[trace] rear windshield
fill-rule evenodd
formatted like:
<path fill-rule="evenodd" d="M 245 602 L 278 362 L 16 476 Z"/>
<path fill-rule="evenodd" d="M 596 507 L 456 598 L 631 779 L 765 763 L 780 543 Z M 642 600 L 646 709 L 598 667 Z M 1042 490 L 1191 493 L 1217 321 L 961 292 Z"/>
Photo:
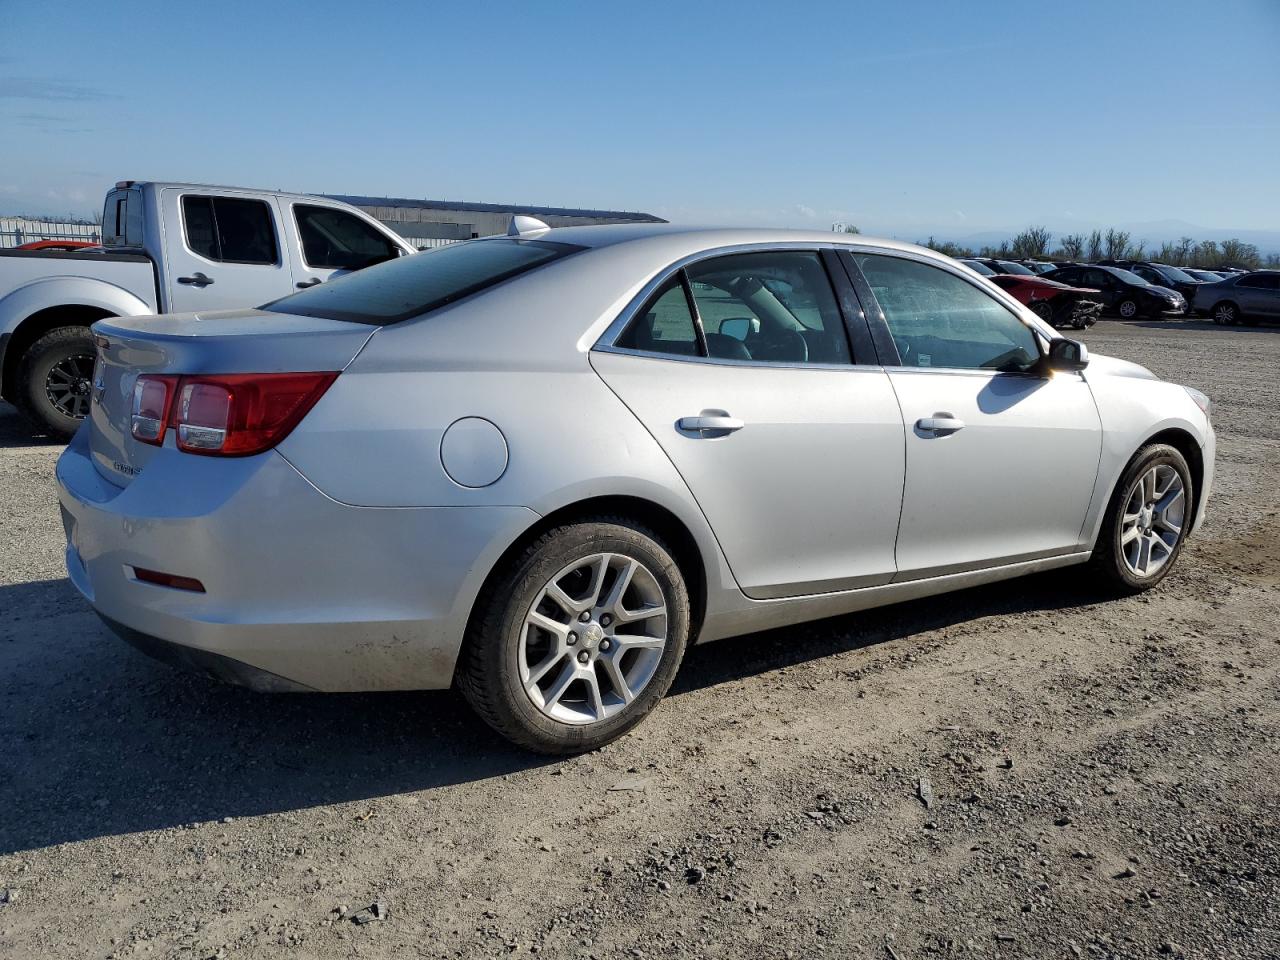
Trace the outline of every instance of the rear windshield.
<path fill-rule="evenodd" d="M 584 248 L 576 245 L 546 241 L 504 238 L 469 241 L 403 257 L 334 279 L 268 304 L 264 309 L 277 312 L 385 326 L 420 315 L 537 268 Z"/>

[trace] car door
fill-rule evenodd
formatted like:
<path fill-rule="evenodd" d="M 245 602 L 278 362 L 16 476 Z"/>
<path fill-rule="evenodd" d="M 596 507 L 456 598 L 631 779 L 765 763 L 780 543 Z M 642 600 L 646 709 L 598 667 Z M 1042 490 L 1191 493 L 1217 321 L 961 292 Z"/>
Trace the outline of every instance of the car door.
<path fill-rule="evenodd" d="M 891 581 L 903 479 L 904 428 L 888 375 L 874 363 L 867 327 L 837 260 L 816 250 L 765 249 L 692 260 L 655 280 L 591 353 L 594 369 L 653 435 L 683 477 L 717 537 L 738 584 L 748 596 L 759 599 L 830 592 Z M 856 338 L 852 355 L 845 324 Z"/>
<path fill-rule="evenodd" d="M 320 283 L 336 274 L 365 268 L 401 256 L 402 248 L 371 223 L 347 210 L 317 202 L 287 202 L 286 230 L 292 255 L 297 266 L 294 279 L 296 287 L 300 289 Z"/>
<path fill-rule="evenodd" d="M 1101 424 L 1089 386 L 1080 374 L 1041 374 L 1038 365 L 1043 337 L 1009 307 L 958 271 L 912 257 L 860 252 L 849 256 L 850 269 L 861 272 L 878 304 L 870 317 L 884 326 L 899 357 L 887 370 L 903 414 L 906 444 L 906 475 L 896 551 L 897 580 L 917 579 L 1078 551 L 1101 450 Z"/>
<path fill-rule="evenodd" d="M 168 312 L 254 307 L 282 297 L 294 290 L 290 265 L 281 245 L 280 212 L 275 199 L 255 194 L 173 188 L 163 189 L 161 201 L 165 228 L 164 282 L 169 299 Z"/>
<path fill-rule="evenodd" d="M 1263 273 L 1255 273 L 1242 276 L 1236 281 L 1235 290 L 1237 304 L 1242 314 L 1250 318 L 1277 317 L 1280 313 L 1280 276 Z"/>
<path fill-rule="evenodd" d="M 1082 286 L 1100 290 L 1100 298 L 1105 308 L 1113 310 L 1124 291 L 1121 282 L 1107 271 L 1094 267 L 1082 269 Z"/>

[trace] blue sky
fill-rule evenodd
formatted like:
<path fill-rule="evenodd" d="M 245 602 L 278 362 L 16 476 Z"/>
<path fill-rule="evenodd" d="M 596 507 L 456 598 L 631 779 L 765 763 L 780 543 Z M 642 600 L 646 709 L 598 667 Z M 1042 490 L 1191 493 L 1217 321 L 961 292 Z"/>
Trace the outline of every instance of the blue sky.
<path fill-rule="evenodd" d="M 116 178 L 193 180 L 309 191 L 639 209 L 680 221 L 822 226 L 841 219 L 880 234 L 957 236 L 1042 222 L 1056 228 L 1178 220 L 1213 229 L 1280 230 L 1280 0 L 1203 3 L 601 3 L 272 3 L 61 4 L 0 0 L 0 212 L 89 212 Z"/>

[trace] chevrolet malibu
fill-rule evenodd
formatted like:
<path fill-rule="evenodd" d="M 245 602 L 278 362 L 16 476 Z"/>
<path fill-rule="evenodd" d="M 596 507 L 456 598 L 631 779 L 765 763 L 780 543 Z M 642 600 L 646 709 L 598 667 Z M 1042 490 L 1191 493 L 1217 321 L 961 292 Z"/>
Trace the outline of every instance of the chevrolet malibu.
<path fill-rule="evenodd" d="M 522 220 L 508 236 L 470 241 L 373 267 L 252 310 L 100 320 L 90 415 L 57 464 L 70 578 L 115 633 L 156 657 L 260 690 L 363 691 L 459 687 L 482 719 L 518 745 L 550 753 L 590 750 L 627 732 L 665 695 L 689 645 L 1080 563 L 1121 592 L 1147 590 L 1168 575 L 1204 513 L 1215 464 L 1209 400 L 1131 363 L 1089 354 L 976 273 L 921 247 L 826 234 L 635 225 L 552 229 Z"/>

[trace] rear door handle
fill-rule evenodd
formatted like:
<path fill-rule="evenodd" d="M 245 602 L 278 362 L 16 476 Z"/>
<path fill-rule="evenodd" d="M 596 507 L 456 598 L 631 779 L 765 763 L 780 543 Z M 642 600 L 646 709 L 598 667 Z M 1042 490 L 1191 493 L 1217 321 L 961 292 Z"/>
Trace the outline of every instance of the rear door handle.
<path fill-rule="evenodd" d="M 965 423 L 946 412 L 938 412 L 931 417 L 921 418 L 916 423 L 916 428 L 922 432 L 931 433 L 936 436 L 943 436 L 952 434 L 964 428 Z"/>
<path fill-rule="evenodd" d="M 697 433 L 703 438 L 713 438 L 722 437 L 741 429 L 745 426 L 744 421 L 730 416 L 725 410 L 703 410 L 698 416 L 689 416 L 679 419 L 676 425 L 680 430 Z"/>
<path fill-rule="evenodd" d="M 307 280 L 297 282 L 295 285 L 297 289 L 304 289 L 324 282 L 319 278 L 312 278 Z"/>
<path fill-rule="evenodd" d="M 214 280 L 200 271 L 191 276 L 177 278 L 180 284 L 197 286 L 201 288 L 213 284 Z"/>

